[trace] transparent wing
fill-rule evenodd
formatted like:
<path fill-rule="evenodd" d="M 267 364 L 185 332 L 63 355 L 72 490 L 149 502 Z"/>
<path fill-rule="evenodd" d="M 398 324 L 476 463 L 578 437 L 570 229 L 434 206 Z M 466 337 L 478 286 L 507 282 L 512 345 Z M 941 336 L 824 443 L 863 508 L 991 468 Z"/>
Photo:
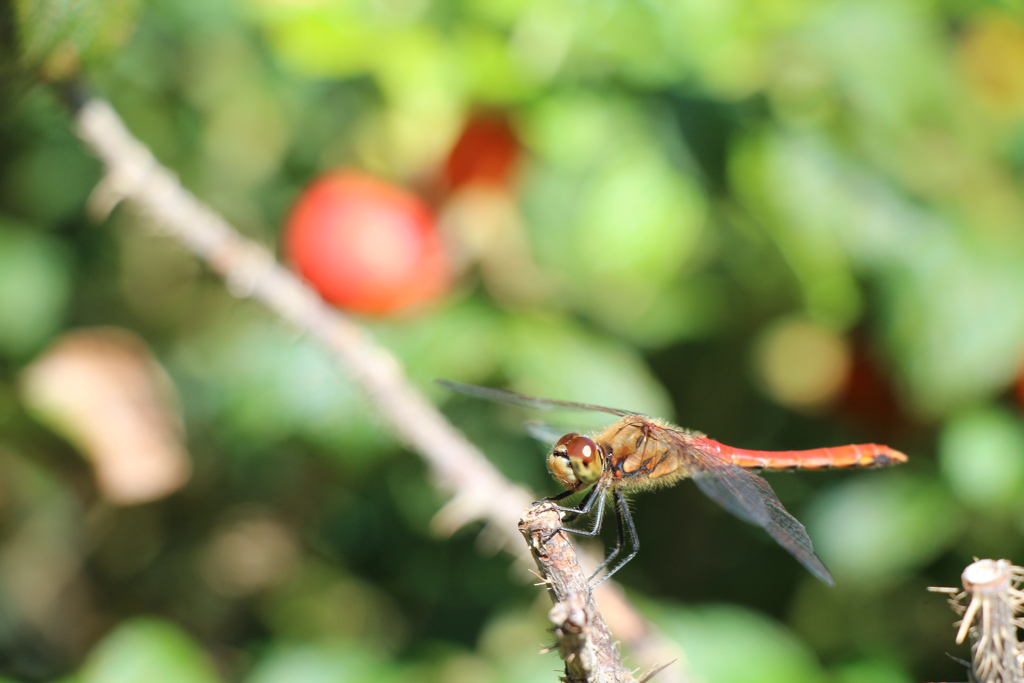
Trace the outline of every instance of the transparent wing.
<path fill-rule="evenodd" d="M 482 399 L 541 410 L 571 410 L 594 411 L 620 416 L 636 415 L 639 413 L 595 405 L 550 399 L 532 397 L 504 390 L 443 380 L 435 380 L 438 384 L 456 392 Z"/>
<path fill-rule="evenodd" d="M 743 520 L 762 528 L 815 576 L 828 585 L 835 585 L 831 574 L 814 552 L 812 542 L 804 526 L 785 509 L 767 481 L 759 476 L 722 460 L 700 446 L 702 439 L 695 439 L 675 430 L 661 428 L 657 437 L 671 441 L 673 455 L 682 458 L 688 472 L 702 492 L 726 510 Z"/>
<path fill-rule="evenodd" d="M 524 427 L 529 435 L 536 440 L 549 447 L 556 443 L 567 431 L 555 427 L 544 422 L 533 420 L 524 422 Z"/>

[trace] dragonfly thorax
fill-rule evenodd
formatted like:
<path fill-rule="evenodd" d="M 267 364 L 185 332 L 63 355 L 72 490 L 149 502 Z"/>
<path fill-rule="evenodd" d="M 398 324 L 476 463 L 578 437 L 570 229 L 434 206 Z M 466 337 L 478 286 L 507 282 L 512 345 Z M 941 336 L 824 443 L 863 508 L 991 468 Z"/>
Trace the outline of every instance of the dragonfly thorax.
<path fill-rule="evenodd" d="M 556 480 L 567 489 L 579 492 L 597 482 L 604 473 L 605 455 L 592 439 L 575 433 L 565 435 L 556 443 L 547 459 L 548 469 Z"/>

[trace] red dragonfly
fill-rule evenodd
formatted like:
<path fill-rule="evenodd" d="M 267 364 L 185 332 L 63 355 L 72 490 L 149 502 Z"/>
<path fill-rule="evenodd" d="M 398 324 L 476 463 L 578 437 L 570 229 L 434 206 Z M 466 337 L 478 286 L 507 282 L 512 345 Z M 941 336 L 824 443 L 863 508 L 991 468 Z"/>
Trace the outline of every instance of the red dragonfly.
<path fill-rule="evenodd" d="M 603 431 L 589 436 L 572 432 L 558 439 L 547 458 L 548 471 L 567 491 L 544 500 L 557 503 L 576 493 L 589 489 L 577 508 L 555 506 L 564 513 L 563 525 L 597 508 L 591 529 L 560 528 L 559 530 L 592 537 L 600 533 L 606 498 L 614 498 L 617 526 L 617 545 L 592 575 L 592 580 L 628 547 L 630 551 L 604 575 L 597 585 L 619 570 L 639 552 L 639 542 L 624 492 L 668 486 L 690 477 L 707 496 L 738 518 L 760 527 L 810 571 L 829 586 L 835 584 L 830 573 L 813 551 L 812 543 L 803 525 L 786 511 L 767 481 L 748 470 L 775 470 L 857 468 L 875 468 L 907 461 L 906 455 L 884 445 L 868 444 L 839 446 L 800 451 L 759 451 L 733 448 L 695 432 L 630 411 L 580 403 L 531 397 L 502 390 L 439 380 L 444 387 L 471 396 L 540 410 L 569 409 L 603 412 L 621 418 Z"/>

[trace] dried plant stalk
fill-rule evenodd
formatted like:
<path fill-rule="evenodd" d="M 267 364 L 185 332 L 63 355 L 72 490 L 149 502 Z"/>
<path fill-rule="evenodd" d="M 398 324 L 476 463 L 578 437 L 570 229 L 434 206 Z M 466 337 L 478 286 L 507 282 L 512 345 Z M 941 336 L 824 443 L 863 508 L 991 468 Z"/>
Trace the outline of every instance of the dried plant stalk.
<path fill-rule="evenodd" d="M 959 645 L 967 636 L 971 637 L 971 666 L 972 680 L 981 683 L 1024 683 L 1024 652 L 1018 639 L 1017 630 L 1024 622 L 1020 617 L 1024 603 L 1024 593 L 1019 589 L 1024 579 L 1024 568 L 1013 565 L 1009 560 L 976 560 L 962 572 L 963 591 L 954 588 L 930 587 L 930 591 L 951 594 L 949 601 L 955 612 L 962 615 L 956 640 Z M 969 596 L 970 600 L 965 607 L 964 602 Z"/>
<path fill-rule="evenodd" d="M 579 566 L 575 552 L 565 533 L 558 531 L 561 523 L 561 515 L 552 505 L 542 502 L 527 510 L 520 522 L 519 528 L 527 542 L 544 583 L 552 599 L 553 607 L 549 615 L 555 626 L 556 648 L 565 663 L 565 675 L 562 680 L 568 683 L 636 683 L 632 673 L 623 663 L 612 635 L 598 610 L 586 578 Z"/>

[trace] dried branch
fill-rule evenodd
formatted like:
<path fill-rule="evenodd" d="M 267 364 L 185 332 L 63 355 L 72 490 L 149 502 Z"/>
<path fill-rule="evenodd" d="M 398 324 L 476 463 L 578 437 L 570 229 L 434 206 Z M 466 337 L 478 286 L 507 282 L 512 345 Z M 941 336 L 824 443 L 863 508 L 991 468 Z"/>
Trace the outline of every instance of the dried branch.
<path fill-rule="evenodd" d="M 561 514 L 548 503 L 542 503 L 526 511 L 519 525 L 520 531 L 526 539 L 554 605 L 549 615 L 554 624 L 558 650 L 565 664 L 565 682 L 570 683 L 636 683 L 631 673 L 623 664 L 612 636 L 598 611 L 587 581 L 577 561 L 575 552 L 565 533 L 556 531 L 561 523 Z"/>
<path fill-rule="evenodd" d="M 250 297 L 333 351 L 341 365 L 368 396 L 383 419 L 404 443 L 423 457 L 438 488 L 452 497 L 433 522 L 436 530 L 449 534 L 472 520 L 485 520 L 490 534 L 512 553 L 522 553 L 514 530 L 520 514 L 533 498 L 526 490 L 509 482 L 407 379 L 397 358 L 373 341 L 367 331 L 331 307 L 288 270 L 279 265 L 269 250 L 241 236 L 228 222 L 197 199 L 133 137 L 112 107 L 104 101 L 86 98 L 77 109 L 76 132 L 105 166 L 105 175 L 90 199 L 91 213 L 103 217 L 122 201 L 149 220 L 154 228 L 180 241 L 224 280 L 233 295 Z M 659 634 L 608 581 L 601 590 L 601 602 L 619 634 L 640 662 L 666 661 L 682 657 L 678 647 Z M 667 683 L 685 680 L 679 666 L 673 675 L 660 678 Z M 587 598 L 592 617 L 597 614 L 591 598 Z"/>
<path fill-rule="evenodd" d="M 665 669 L 683 654 L 673 645 L 666 647 L 667 642 L 658 635 L 649 633 L 644 638 L 634 638 L 635 642 L 647 642 L 651 645 L 640 658 L 646 662 L 653 662 L 648 670 L 637 679 L 624 665 L 613 637 L 599 611 L 585 575 L 580 566 L 574 549 L 564 532 L 556 532 L 561 522 L 560 513 L 549 504 L 542 502 L 527 510 L 520 521 L 519 529 L 527 542 L 553 603 L 549 616 L 555 626 L 556 648 L 565 663 L 565 682 L 570 683 L 644 683 L 660 672 L 666 672 L 659 680 L 666 683 L 689 680 L 681 666 Z M 607 613 L 617 615 L 632 609 L 619 589 L 611 582 L 604 582 L 598 592 Z M 618 623 L 625 626 L 630 620 L 629 615 Z"/>
<path fill-rule="evenodd" d="M 969 633 L 971 640 L 971 678 L 979 683 L 1024 683 L 1024 652 L 1017 636 L 1017 628 L 1023 625 L 1019 616 L 1024 605 L 1024 593 L 1019 589 L 1024 577 L 1024 568 L 1015 566 L 1008 560 L 985 560 L 974 561 L 961 575 L 964 589 L 929 587 L 930 591 L 950 594 L 950 604 L 957 613 L 963 616 L 956 639 L 957 644 L 962 643 Z M 966 607 L 963 602 L 969 595 L 971 600 Z"/>

